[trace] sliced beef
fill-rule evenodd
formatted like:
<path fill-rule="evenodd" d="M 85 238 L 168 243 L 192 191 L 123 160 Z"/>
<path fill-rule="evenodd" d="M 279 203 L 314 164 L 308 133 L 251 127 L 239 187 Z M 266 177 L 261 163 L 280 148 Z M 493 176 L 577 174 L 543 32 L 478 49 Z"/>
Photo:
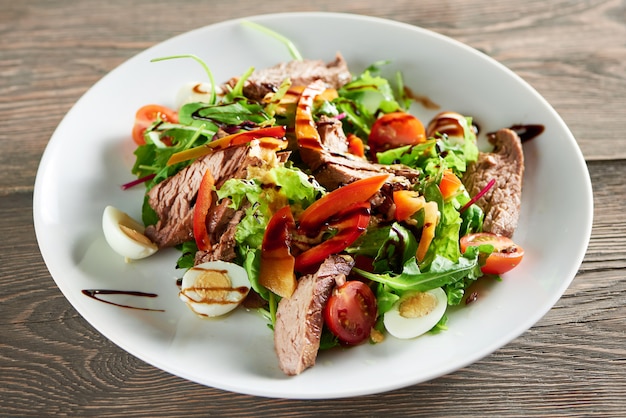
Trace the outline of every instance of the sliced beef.
<path fill-rule="evenodd" d="M 419 175 L 418 171 L 405 166 L 376 164 L 348 153 L 347 139 L 340 120 L 324 116 L 316 123 L 323 149 L 300 148 L 300 156 L 303 161 L 311 170 L 317 181 L 327 189 L 332 190 L 361 179 L 384 173 L 388 173 L 393 175 L 389 183 L 395 188 L 408 188 L 416 181 Z"/>
<path fill-rule="evenodd" d="M 317 123 L 317 127 L 322 145 L 322 149 L 308 148 L 300 148 L 300 158 L 310 169 L 312 174 L 318 182 L 328 190 L 333 190 L 352 182 L 383 173 L 391 174 L 390 180 L 384 185 L 381 191 L 370 201 L 377 214 L 388 220 L 392 218 L 395 206 L 391 197 L 394 190 L 409 189 L 417 182 L 419 175 L 417 170 L 401 165 L 385 165 L 372 163 L 364 159 L 348 153 L 347 140 L 340 120 L 323 116 Z"/>
<path fill-rule="evenodd" d="M 248 146 L 235 146 L 223 150 L 219 150 L 199 159 L 173 176 L 154 186 L 148 193 L 148 202 L 157 214 L 159 219 L 156 225 L 147 226 L 145 234 L 161 248 L 174 246 L 193 239 L 193 210 L 200 183 L 207 169 L 211 170 L 217 189 L 229 178 L 246 178 L 248 166 L 258 166 L 263 163 L 262 152 L 258 144 L 253 142 Z"/>
<path fill-rule="evenodd" d="M 342 122 L 338 119 L 322 115 L 316 125 L 317 130 L 320 136 L 320 139 L 325 149 L 329 151 L 330 153 L 344 155 L 348 153 L 348 141 L 342 126 Z"/>
<path fill-rule="evenodd" d="M 520 210 L 524 164 L 523 152 L 519 136 L 513 131 L 509 129 L 501 129 L 488 139 L 494 146 L 493 151 L 488 153 L 480 153 L 477 161 L 470 164 L 463 178 L 463 183 L 472 197 L 480 192 L 493 178 L 496 182 L 493 187 L 482 197 L 476 203 L 485 213 L 483 228 L 484 231 L 511 237 L 517 227 Z"/>
<path fill-rule="evenodd" d="M 278 304 L 274 334 L 275 349 L 278 357 L 280 367 L 286 375 L 296 375 L 314 365 L 320 345 L 320 341 L 323 324 L 323 309 L 335 285 L 343 283 L 350 272 L 354 263 L 351 257 L 335 255 L 326 259 L 315 274 L 303 276 L 298 282 L 297 288 L 290 298 L 283 298 Z"/>
<path fill-rule="evenodd" d="M 394 190 L 410 188 L 417 180 L 419 175 L 418 171 L 404 166 L 375 164 L 349 155 L 332 155 L 328 153 L 321 153 L 321 162 L 312 173 L 318 182 L 329 190 L 333 190 L 347 184 L 351 183 L 355 181 L 384 173 L 392 174 L 388 186 Z"/>
<path fill-rule="evenodd" d="M 351 80 L 351 74 L 345 61 L 341 55 L 337 54 L 334 61 L 327 63 L 320 60 L 308 60 L 284 62 L 269 68 L 254 71 L 244 84 L 243 91 L 244 95 L 252 100 L 261 101 L 269 92 L 275 92 L 283 81 L 288 77 L 294 86 L 305 86 L 317 80 L 323 80 L 330 88 L 339 88 Z M 232 87 L 237 83 L 238 79 L 234 78 L 226 83 Z"/>

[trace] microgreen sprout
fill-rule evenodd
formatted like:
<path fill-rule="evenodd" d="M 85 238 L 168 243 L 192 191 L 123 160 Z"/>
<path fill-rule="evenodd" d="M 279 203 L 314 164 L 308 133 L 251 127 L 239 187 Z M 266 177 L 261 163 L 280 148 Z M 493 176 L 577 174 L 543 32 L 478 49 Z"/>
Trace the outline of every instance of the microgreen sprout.
<path fill-rule="evenodd" d="M 155 62 L 174 59 L 186 58 L 190 58 L 194 60 L 200 64 L 203 68 L 207 74 L 209 78 L 211 87 L 211 94 L 209 103 L 213 105 L 217 103 L 216 89 L 216 85 L 213 74 L 208 66 L 202 59 L 197 56 L 193 54 L 184 54 L 180 55 L 176 55 L 157 58 L 152 59 L 151 62 Z"/>

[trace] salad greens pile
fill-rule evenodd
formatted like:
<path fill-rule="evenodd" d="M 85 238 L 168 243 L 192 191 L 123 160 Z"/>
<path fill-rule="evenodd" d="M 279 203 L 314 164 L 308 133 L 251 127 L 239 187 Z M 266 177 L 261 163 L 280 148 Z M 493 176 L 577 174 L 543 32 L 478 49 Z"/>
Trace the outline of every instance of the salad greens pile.
<path fill-rule="evenodd" d="M 452 198 L 444 199 L 438 186 L 445 171 L 450 170 L 461 178 L 469 162 L 476 160 L 478 153 L 475 134 L 471 127 L 471 118 L 466 119 L 465 138 L 453 140 L 444 135 L 428 138 L 426 142 L 388 150 L 377 155 L 379 164 L 402 164 L 417 170 L 420 178 L 414 189 L 429 202 L 436 202 L 439 215 L 434 237 L 423 260 L 416 261 L 416 252 L 424 222 L 424 210 L 418 211 L 409 222 L 392 222 L 385 224 L 372 224 L 345 252 L 355 257 L 363 256 L 372 260 L 372 271 L 354 268 L 355 272 L 374 283 L 380 317 L 407 291 L 422 291 L 442 287 L 446 292 L 449 306 L 461 303 L 467 287 L 481 275 L 481 261 L 494 249 L 489 246 L 470 247 L 463 255 L 459 248 L 459 237 L 482 229 L 483 212 L 475 205 L 464 208 L 471 198 L 463 188 Z M 240 77 L 238 85 L 218 97 L 214 95 L 205 103 L 187 103 L 178 110 L 178 122 L 155 121 L 145 133 L 145 143 L 135 150 L 136 160 L 132 171 L 139 179 L 145 179 L 147 190 L 193 162 L 186 161 L 170 165 L 166 164 L 173 154 L 209 143 L 218 131 L 229 133 L 277 125 L 293 126 L 294 113 L 277 112 L 276 103 L 291 85 L 287 79 L 269 103 L 253 102 L 243 96 L 242 85 L 252 72 L 252 68 Z M 268 317 L 272 318 L 278 298 L 260 285 L 258 280 L 261 246 L 264 232 L 275 208 L 287 203 L 295 214 L 301 212 L 327 192 L 310 175 L 307 168 L 290 160 L 276 163 L 262 173 L 256 172 L 254 178 L 228 180 L 217 192 L 218 199 L 231 198 L 233 208 L 240 208 L 243 202 L 250 202 L 236 232 L 237 262 L 247 270 L 253 289 L 269 302 Z M 409 110 L 412 101 L 405 93 L 401 73 L 392 81 L 382 76 L 382 70 L 388 62 L 382 61 L 371 65 L 338 90 L 336 98 L 317 103 L 312 112 L 315 120 L 324 115 L 341 119 L 344 131 L 366 140 L 374 122 L 381 114 Z M 177 266 L 184 269 L 192 267 L 196 247 L 193 241 L 179 246 L 181 253 Z M 146 225 L 156 224 L 157 218 L 146 199 L 143 206 L 143 220 Z M 203 64 L 211 81 L 213 92 L 217 91 L 213 78 L 207 66 Z M 325 336 L 323 347 L 337 343 Z M 434 330 L 445 328 L 445 316 Z M 192 55 L 166 58 L 191 58 L 202 61 Z M 278 185 L 268 189 L 267 184 Z"/>

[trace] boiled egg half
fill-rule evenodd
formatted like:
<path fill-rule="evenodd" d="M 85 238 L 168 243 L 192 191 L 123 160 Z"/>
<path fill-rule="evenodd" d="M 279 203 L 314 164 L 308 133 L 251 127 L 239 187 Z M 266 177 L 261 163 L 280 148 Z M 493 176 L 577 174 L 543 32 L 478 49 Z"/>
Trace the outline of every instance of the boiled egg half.
<path fill-rule="evenodd" d="M 386 329 L 392 336 L 402 339 L 408 339 L 417 337 L 427 332 L 435 326 L 443 316 L 446 310 L 447 304 L 447 297 L 445 292 L 441 287 L 423 292 L 409 292 L 405 294 L 393 305 L 392 309 L 385 313 L 383 318 L 383 322 Z"/>
<path fill-rule="evenodd" d="M 223 261 L 204 262 L 193 267 L 184 274 L 179 295 L 180 299 L 184 301 L 193 312 L 202 317 L 215 317 L 225 315 L 237 307 L 246 298 L 251 286 L 246 270 L 242 267 L 236 264 Z"/>
<path fill-rule="evenodd" d="M 107 206 L 104 210 L 102 218 L 102 226 L 106 241 L 113 250 L 124 257 L 127 261 L 145 258 L 155 253 L 158 249 L 157 245 L 144 235 L 145 228 L 142 224 L 132 218 L 126 213 L 112 206 Z"/>

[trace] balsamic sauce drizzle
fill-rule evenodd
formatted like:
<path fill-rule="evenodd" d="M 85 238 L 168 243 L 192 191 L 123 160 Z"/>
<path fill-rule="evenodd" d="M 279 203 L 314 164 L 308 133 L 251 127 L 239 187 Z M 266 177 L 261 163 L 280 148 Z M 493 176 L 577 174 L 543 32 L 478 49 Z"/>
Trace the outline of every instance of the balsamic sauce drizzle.
<path fill-rule="evenodd" d="M 82 293 L 87 296 L 98 301 L 120 307 L 124 308 L 148 311 L 164 312 L 166 310 L 160 309 L 145 308 L 121 304 L 106 300 L 98 297 L 100 295 L 127 295 L 139 297 L 148 297 L 153 298 L 159 295 L 152 293 L 148 293 L 137 291 L 108 290 L 106 289 L 83 289 Z"/>
<path fill-rule="evenodd" d="M 523 125 L 513 125 L 507 128 L 517 133 L 522 143 L 529 141 L 542 134 L 545 129 L 544 125 L 536 124 L 527 124 Z M 487 138 L 495 137 L 496 132 L 491 132 L 487 133 Z"/>

